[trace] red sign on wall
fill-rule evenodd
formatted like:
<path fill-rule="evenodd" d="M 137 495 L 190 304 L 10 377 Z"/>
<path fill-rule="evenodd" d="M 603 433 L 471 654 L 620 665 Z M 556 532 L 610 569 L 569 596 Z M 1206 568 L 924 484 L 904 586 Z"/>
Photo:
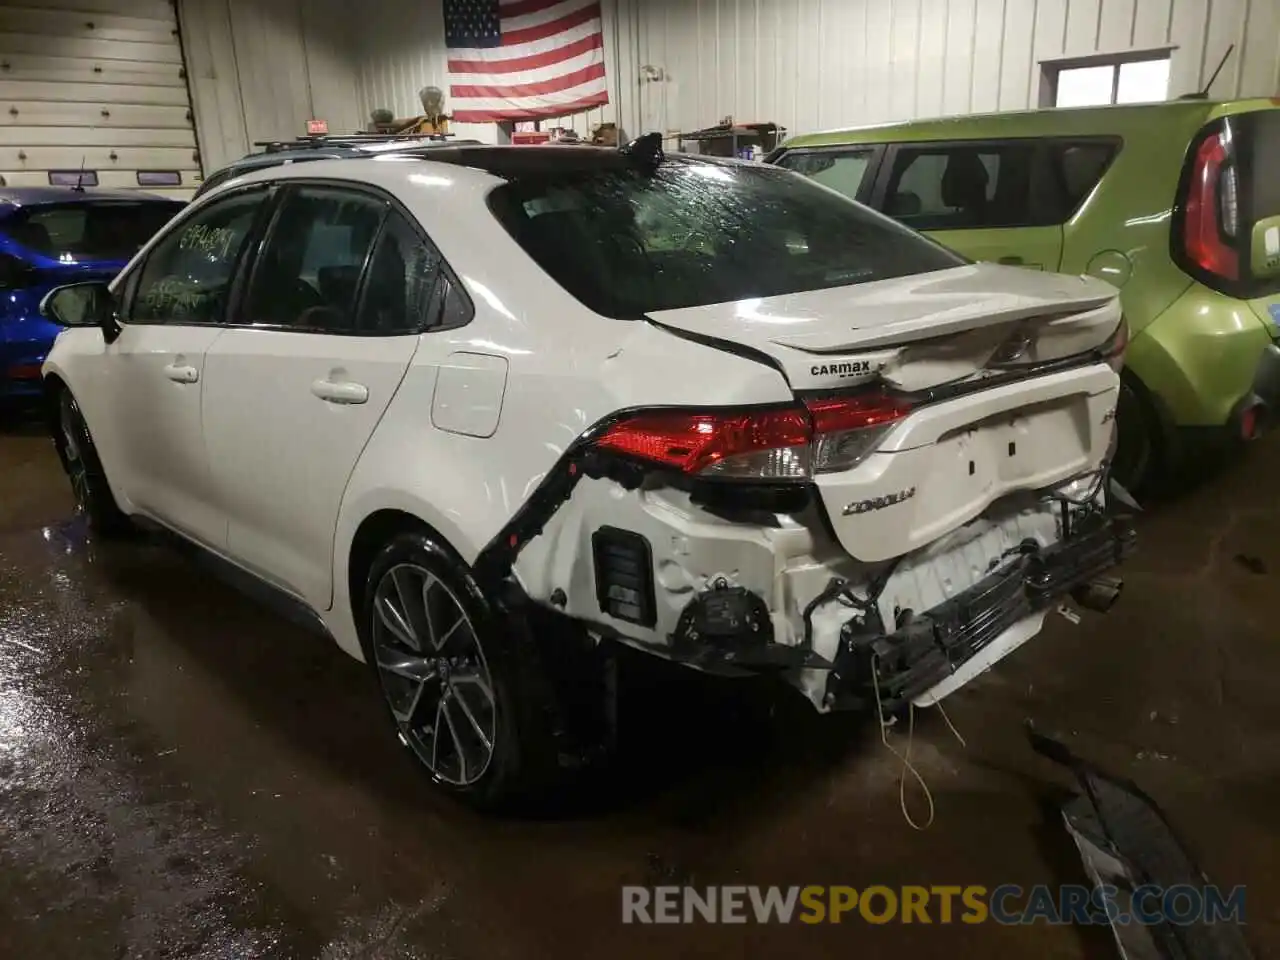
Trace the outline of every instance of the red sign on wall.
<path fill-rule="evenodd" d="M 327 121 L 314 119 L 307 121 L 307 135 L 327 135 L 329 131 Z"/>

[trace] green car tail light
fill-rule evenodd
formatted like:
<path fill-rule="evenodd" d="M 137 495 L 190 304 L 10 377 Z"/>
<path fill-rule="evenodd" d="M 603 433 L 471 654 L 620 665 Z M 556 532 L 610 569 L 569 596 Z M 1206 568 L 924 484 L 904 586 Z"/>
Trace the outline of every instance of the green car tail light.
<path fill-rule="evenodd" d="M 1190 261 L 1206 272 L 1233 281 L 1239 279 L 1239 256 L 1230 242 L 1238 227 L 1238 189 L 1235 164 L 1231 163 L 1227 140 L 1223 133 L 1215 133 L 1205 138 L 1196 150 L 1189 179 L 1182 238 L 1185 254 Z"/>

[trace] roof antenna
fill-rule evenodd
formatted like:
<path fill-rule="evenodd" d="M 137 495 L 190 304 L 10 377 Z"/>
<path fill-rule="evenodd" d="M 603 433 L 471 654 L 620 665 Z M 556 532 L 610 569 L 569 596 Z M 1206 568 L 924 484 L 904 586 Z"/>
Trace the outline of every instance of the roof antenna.
<path fill-rule="evenodd" d="M 655 168 L 663 161 L 664 157 L 661 132 L 654 131 L 634 139 L 623 146 L 619 151 L 623 154 L 633 158 L 648 167 Z"/>
<path fill-rule="evenodd" d="M 1178 100 L 1207 100 L 1209 97 L 1209 91 L 1234 50 L 1235 44 L 1231 43 L 1228 47 L 1217 67 L 1202 90 L 1180 96 Z"/>
<path fill-rule="evenodd" d="M 72 189 L 77 192 L 84 193 L 83 181 L 85 170 L 86 157 L 82 154 L 82 160 L 80 169 L 75 186 Z"/>

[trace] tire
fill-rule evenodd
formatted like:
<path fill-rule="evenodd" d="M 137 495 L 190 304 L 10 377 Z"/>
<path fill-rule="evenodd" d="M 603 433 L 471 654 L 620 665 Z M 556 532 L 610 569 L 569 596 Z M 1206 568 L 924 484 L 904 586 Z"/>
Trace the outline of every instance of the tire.
<path fill-rule="evenodd" d="M 127 537 L 134 531 L 130 518 L 120 510 L 109 485 L 100 459 L 84 418 L 72 394 L 65 387 L 57 395 L 58 432 L 55 439 L 75 498 L 77 514 L 85 517 L 91 531 L 100 536 L 113 539 Z"/>
<path fill-rule="evenodd" d="M 441 790 L 483 811 L 522 810 L 541 803 L 557 780 L 556 709 L 533 639 L 521 622 L 509 617 L 487 599 L 462 559 L 422 531 L 406 531 L 393 536 L 371 563 L 363 592 L 361 640 L 401 743 Z"/>
<path fill-rule="evenodd" d="M 1112 477 L 1132 495 L 1138 496 L 1156 491 L 1167 477 L 1167 451 L 1160 420 L 1146 388 L 1126 369 L 1122 374 L 1117 405 L 1117 441 L 1112 464 Z"/>

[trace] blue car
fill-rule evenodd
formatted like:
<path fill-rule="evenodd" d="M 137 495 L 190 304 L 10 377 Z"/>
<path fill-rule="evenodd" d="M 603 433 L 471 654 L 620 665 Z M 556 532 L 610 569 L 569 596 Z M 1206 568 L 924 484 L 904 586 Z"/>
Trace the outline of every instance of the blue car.
<path fill-rule="evenodd" d="M 48 290 L 68 282 L 112 278 L 163 225 L 186 205 L 182 202 L 132 191 L 86 190 L 56 187 L 0 188 L 0 403 L 38 396 L 41 388 L 40 367 L 60 328 L 39 316 L 39 303 Z"/>

